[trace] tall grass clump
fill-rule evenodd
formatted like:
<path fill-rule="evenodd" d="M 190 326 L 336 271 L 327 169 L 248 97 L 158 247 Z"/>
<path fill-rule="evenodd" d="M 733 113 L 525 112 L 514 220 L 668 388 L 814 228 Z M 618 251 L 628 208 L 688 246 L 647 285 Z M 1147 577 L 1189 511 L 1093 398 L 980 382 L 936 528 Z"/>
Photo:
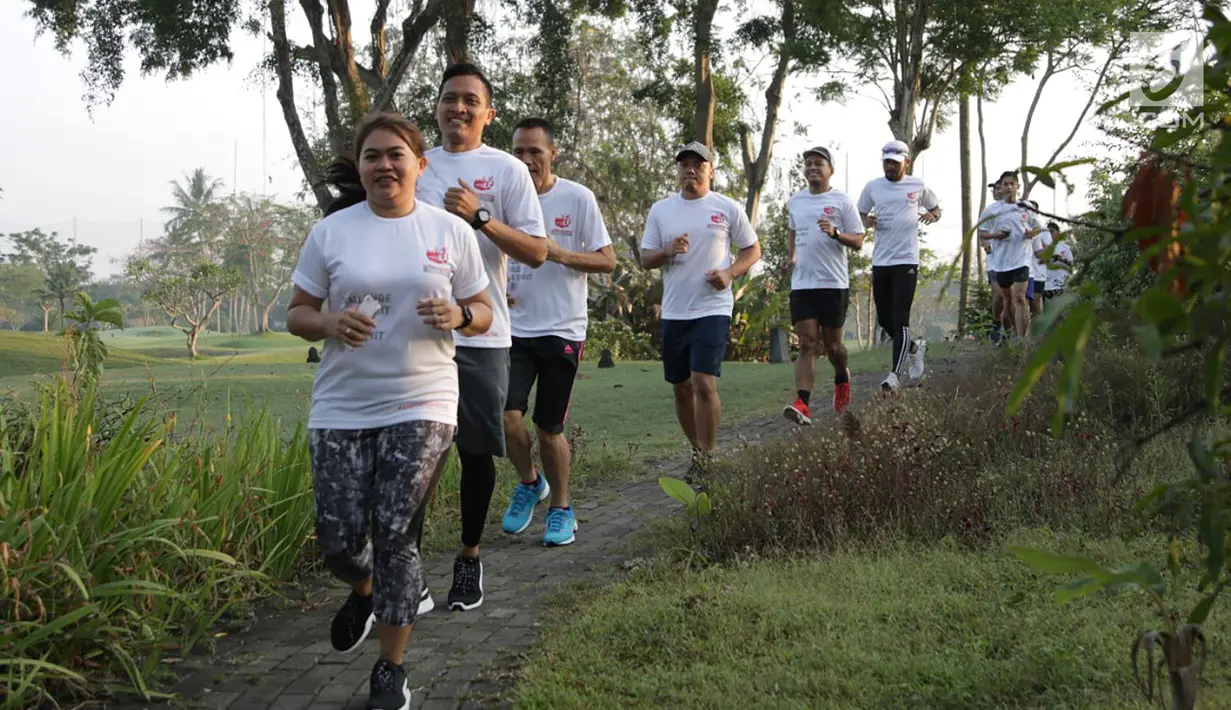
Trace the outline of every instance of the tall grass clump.
<path fill-rule="evenodd" d="M 177 437 L 173 418 L 162 416 L 142 399 L 116 417 L 91 389 L 78 392 L 62 379 L 45 386 L 37 408 L 0 410 L 0 707 L 11 708 L 109 695 L 157 696 L 150 690 L 166 654 L 186 654 L 230 608 L 293 576 L 302 563 L 313 525 L 308 448 L 302 426 L 287 440 L 264 411 L 240 426 L 209 436 Z"/>
<path fill-rule="evenodd" d="M 1187 368 L 1164 367 L 1130 355 L 1110 339 L 1095 349 L 1085 371 L 1081 404 L 1060 440 L 1048 436 L 1055 400 L 1043 395 L 1032 397 L 1015 416 L 1006 416 L 1006 403 L 1020 372 L 1020 357 L 990 357 L 924 388 L 896 393 L 851 410 L 839 427 L 822 427 L 745 451 L 710 488 L 714 511 L 697 529 L 696 543 L 708 559 L 721 560 L 747 553 L 773 553 L 906 538 L 924 542 L 950 538 L 975 546 L 1024 526 L 1075 529 L 1101 534 L 1127 529 L 1135 501 L 1156 482 L 1184 469 L 1186 455 L 1175 439 L 1156 441 L 1130 472 L 1119 466 L 1131 444 L 1187 407 L 1195 385 Z"/>

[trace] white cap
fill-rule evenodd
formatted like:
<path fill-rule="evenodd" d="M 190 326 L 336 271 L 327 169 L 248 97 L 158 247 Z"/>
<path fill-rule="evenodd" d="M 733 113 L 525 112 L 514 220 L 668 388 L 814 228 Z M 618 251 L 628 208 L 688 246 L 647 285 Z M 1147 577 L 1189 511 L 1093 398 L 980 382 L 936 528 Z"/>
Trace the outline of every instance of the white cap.
<path fill-rule="evenodd" d="M 897 162 L 904 162 L 910 158 L 910 150 L 905 142 L 898 140 L 894 140 L 884 145 L 882 149 L 882 160 L 893 160 Z"/>

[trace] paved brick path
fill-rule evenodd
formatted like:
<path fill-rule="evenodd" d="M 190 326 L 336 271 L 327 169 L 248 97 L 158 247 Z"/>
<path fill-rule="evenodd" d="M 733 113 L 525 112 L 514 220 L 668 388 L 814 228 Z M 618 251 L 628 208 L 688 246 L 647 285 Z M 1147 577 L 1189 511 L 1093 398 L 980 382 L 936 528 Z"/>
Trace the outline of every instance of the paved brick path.
<path fill-rule="evenodd" d="M 452 613 L 443 609 L 452 574 L 452 554 L 430 560 L 427 567 L 429 585 L 438 609 L 417 622 L 405 658 L 414 709 L 512 707 L 499 697 L 509 673 L 536 638 L 544 601 L 563 584 L 584 579 L 597 570 L 610 569 L 644 551 L 630 549 L 631 538 L 649 522 L 679 507 L 657 487 L 657 476 L 681 474 L 688 466 L 686 457 L 651 463 L 645 479 L 586 492 L 577 508 L 580 527 L 576 544 L 551 550 L 541 546 L 543 512 L 537 510 L 534 524 L 520 536 L 506 536 L 494 525 L 486 531 L 483 545 L 485 602 L 477 611 Z M 305 610 L 285 610 L 258 621 L 249 629 L 218 643 L 217 655 L 189 658 L 178 668 L 181 678 L 174 690 L 182 707 L 263 710 L 366 708 L 369 675 L 379 649 L 374 634 L 352 655 L 335 653 L 328 640 L 329 622 L 347 590 L 333 584 L 313 595 Z M 724 423 L 720 449 L 729 450 L 799 428 L 777 414 L 741 424 Z M 870 376 L 855 376 L 852 389 L 856 401 L 875 389 L 878 381 Z M 827 387 L 818 387 L 818 408 L 829 415 Z M 121 705 L 117 710 L 167 707 L 159 702 Z"/>

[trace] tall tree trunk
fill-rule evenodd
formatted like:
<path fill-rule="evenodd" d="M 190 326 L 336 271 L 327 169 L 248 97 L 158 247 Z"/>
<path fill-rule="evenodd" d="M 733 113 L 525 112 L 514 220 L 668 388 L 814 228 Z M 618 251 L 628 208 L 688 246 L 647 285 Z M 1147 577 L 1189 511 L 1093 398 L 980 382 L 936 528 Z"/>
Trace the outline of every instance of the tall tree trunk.
<path fill-rule="evenodd" d="M 966 335 L 966 310 L 968 305 L 973 235 L 973 222 L 971 214 L 972 201 L 971 186 L 970 106 L 970 95 L 964 92 L 959 96 L 959 128 L 961 193 L 962 263 L 957 330 L 960 338 Z"/>
<path fill-rule="evenodd" d="M 323 210 L 332 200 L 332 196 L 323 182 L 323 173 L 304 130 L 295 102 L 294 91 L 294 75 L 291 48 L 286 29 L 285 0 L 269 0 L 268 6 L 271 20 L 271 38 L 274 51 L 276 72 L 278 79 L 277 98 L 282 110 L 300 168 L 318 203 Z"/>
<path fill-rule="evenodd" d="M 989 173 L 988 169 L 986 140 L 984 124 L 983 99 L 982 86 L 976 94 L 977 126 L 980 147 L 981 169 L 979 213 L 981 215 L 987 206 Z M 985 273 L 983 245 L 977 241 L 978 246 L 977 252 L 978 272 L 981 284 Z"/>
<path fill-rule="evenodd" d="M 43 332 L 45 333 L 49 331 L 49 315 L 52 309 L 54 311 L 54 305 L 49 306 L 46 304 L 39 304 L 43 312 Z"/>
<path fill-rule="evenodd" d="M 771 162 L 777 122 L 785 84 L 790 68 L 790 48 L 796 39 L 794 11 L 794 0 L 782 0 L 782 17 L 783 39 L 774 73 L 765 93 L 766 99 L 765 122 L 762 131 L 759 151 L 754 160 L 748 126 L 741 124 L 739 129 L 744 168 L 748 184 L 748 194 L 746 200 L 746 213 L 753 228 L 757 223 L 760 199 Z"/>
<path fill-rule="evenodd" d="M 341 80 L 343 92 L 347 99 L 350 111 L 350 125 L 356 125 L 368 111 L 370 103 L 366 85 L 360 76 L 354 53 L 351 31 L 352 22 L 348 0 L 328 0 L 328 8 L 333 29 L 334 52 L 333 57 L 335 62 L 341 64 L 340 71 L 335 70 Z"/>
<path fill-rule="evenodd" d="M 712 23 L 720 0 L 698 0 L 694 16 L 694 87 L 695 101 L 693 127 L 694 139 L 700 141 L 712 149 L 716 97 L 711 67 L 712 33 Z"/>
<path fill-rule="evenodd" d="M 876 315 L 873 291 L 870 280 L 867 296 L 867 305 L 868 321 L 867 321 L 869 349 L 877 344 L 877 340 L 875 336 L 876 332 Z"/>
<path fill-rule="evenodd" d="M 469 36 L 471 29 L 475 6 L 475 0 L 450 0 L 444 12 L 446 55 L 450 64 L 471 61 Z"/>

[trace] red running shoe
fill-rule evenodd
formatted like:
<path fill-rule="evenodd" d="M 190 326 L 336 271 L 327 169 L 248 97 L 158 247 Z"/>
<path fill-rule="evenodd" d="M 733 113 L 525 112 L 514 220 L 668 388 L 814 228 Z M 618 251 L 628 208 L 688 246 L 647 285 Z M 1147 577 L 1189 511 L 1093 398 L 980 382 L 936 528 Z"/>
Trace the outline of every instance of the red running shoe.
<path fill-rule="evenodd" d="M 836 412 L 841 413 L 850 405 L 851 399 L 850 372 L 851 371 L 847 370 L 847 382 L 840 384 L 835 384 L 834 391 L 833 405 Z"/>
<path fill-rule="evenodd" d="M 811 414 L 809 406 L 797 397 L 794 403 L 784 408 L 783 413 L 786 418 L 800 425 L 810 425 L 812 421 Z"/>

